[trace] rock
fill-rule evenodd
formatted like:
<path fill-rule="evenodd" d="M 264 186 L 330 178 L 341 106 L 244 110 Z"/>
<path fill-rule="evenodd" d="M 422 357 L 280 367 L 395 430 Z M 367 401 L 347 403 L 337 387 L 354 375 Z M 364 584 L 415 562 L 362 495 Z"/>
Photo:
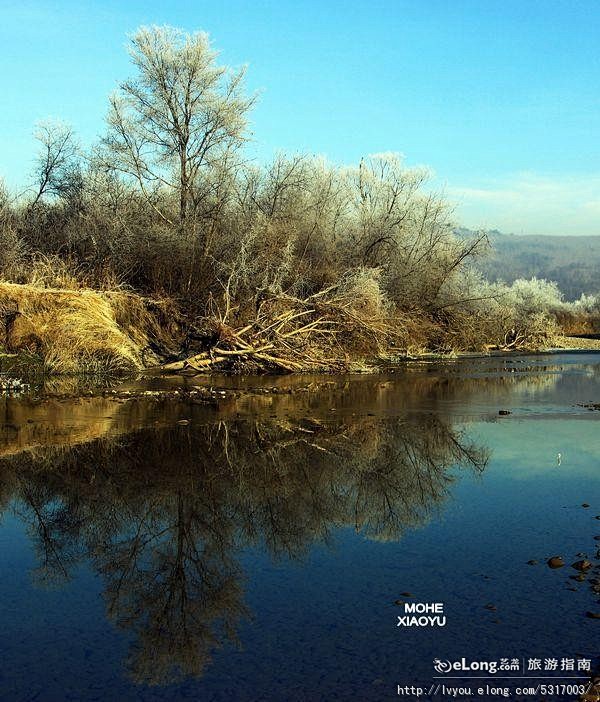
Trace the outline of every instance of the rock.
<path fill-rule="evenodd" d="M 490 611 L 497 611 L 497 607 L 494 605 L 490 603 L 489 603 L 485 605 L 485 609 L 489 610 Z"/>
<path fill-rule="evenodd" d="M 582 506 L 584 508 L 588 508 L 591 506 L 587 503 L 582 503 L 581 507 Z"/>
<path fill-rule="evenodd" d="M 555 569 L 563 567 L 565 564 L 561 556 L 554 556 L 556 557 L 551 557 L 547 562 L 547 564 L 550 568 Z"/>
<path fill-rule="evenodd" d="M 538 563 L 538 561 L 534 559 L 530 559 L 532 560 L 527 561 L 527 564 L 532 565 L 537 565 Z"/>
<path fill-rule="evenodd" d="M 507 410 L 499 410 L 498 414 L 501 416 L 506 416 L 511 414 L 511 411 Z"/>
<path fill-rule="evenodd" d="M 600 619 L 600 612 L 593 612 L 589 611 L 587 612 L 586 613 L 586 617 L 593 619 Z"/>
<path fill-rule="evenodd" d="M 592 563 L 589 561 L 584 559 L 584 560 L 577 561 L 571 565 L 571 567 L 577 570 L 581 571 L 585 571 L 592 567 Z"/>
<path fill-rule="evenodd" d="M 406 597 L 413 597 L 413 594 L 409 592 L 403 592 L 402 591 L 401 596 Z"/>
<path fill-rule="evenodd" d="M 190 421 L 186 419 L 182 419 L 177 422 L 178 425 L 183 425 L 181 426 L 189 425 Z"/>
<path fill-rule="evenodd" d="M 394 604 L 400 606 L 404 604 L 404 601 L 399 599 L 394 601 Z"/>
<path fill-rule="evenodd" d="M 572 576 L 569 576 L 570 578 L 576 581 L 581 582 L 585 581 L 586 578 L 584 574 L 582 573 L 580 573 L 580 574 Z"/>

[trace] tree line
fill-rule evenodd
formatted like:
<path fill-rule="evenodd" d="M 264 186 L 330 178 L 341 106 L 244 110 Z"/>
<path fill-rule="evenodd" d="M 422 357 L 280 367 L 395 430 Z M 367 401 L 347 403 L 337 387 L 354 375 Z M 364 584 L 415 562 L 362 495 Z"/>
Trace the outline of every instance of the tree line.
<path fill-rule="evenodd" d="M 319 157 L 280 154 L 269 164 L 248 161 L 249 115 L 257 99 L 244 88 L 245 71 L 221 65 L 206 33 L 152 26 L 139 28 L 128 44 L 133 73 L 109 97 L 104 136 L 95 144 L 83 149 L 71 127 L 61 123 L 42 122 L 36 132 L 39 148 L 33 187 L 25 195 L 15 199 L 4 188 L 0 194 L 0 275 L 6 280 L 58 287 L 128 288 L 147 296 L 173 298 L 191 319 L 211 317 L 238 327 L 254 317 L 264 301 L 283 296 L 300 300 L 329 291 L 342 292 L 346 303 L 366 320 L 378 317 L 406 330 L 413 346 L 462 349 L 488 343 L 509 344 L 516 338 L 535 344 L 556 329 L 548 306 L 533 310 L 522 289 L 487 282 L 472 264 L 489 249 L 486 235 L 479 232 L 468 238 L 456 235 L 451 203 L 429 187 L 427 170 L 407 167 L 394 152 L 364 157 L 356 166 L 338 167 Z"/>

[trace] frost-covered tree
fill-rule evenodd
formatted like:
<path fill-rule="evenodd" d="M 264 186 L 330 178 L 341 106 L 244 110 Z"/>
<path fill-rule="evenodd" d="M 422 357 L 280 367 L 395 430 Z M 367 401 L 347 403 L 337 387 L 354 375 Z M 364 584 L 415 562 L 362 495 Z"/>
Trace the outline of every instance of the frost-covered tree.
<path fill-rule="evenodd" d="M 217 63 L 217 54 L 212 48 L 207 34 L 202 32 L 190 34 L 168 26 L 141 27 L 132 37 L 129 52 L 137 72 L 134 77 L 122 83 L 110 99 L 107 134 L 103 141 L 105 165 L 133 181 L 149 204 L 164 223 L 177 228 L 182 235 L 199 234 L 207 244 L 206 218 L 214 217 L 222 197 L 222 184 L 236 167 L 236 153 L 245 140 L 248 111 L 255 98 L 245 96 L 243 84 L 245 69 L 234 71 Z"/>

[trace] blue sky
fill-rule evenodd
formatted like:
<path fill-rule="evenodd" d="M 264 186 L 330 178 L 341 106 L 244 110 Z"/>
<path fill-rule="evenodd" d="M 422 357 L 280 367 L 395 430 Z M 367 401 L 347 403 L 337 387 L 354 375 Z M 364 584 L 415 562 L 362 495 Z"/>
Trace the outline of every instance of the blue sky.
<path fill-rule="evenodd" d="M 434 187 L 442 188 L 457 205 L 456 218 L 469 227 L 497 228 L 517 233 L 600 234 L 600 0 L 281 0 L 211 0 L 108 0 L 93 2 L 82 0 L 0 0 L 0 63 L 1 87 L 0 134 L 0 174 L 12 188 L 25 185 L 36 149 L 31 135 L 36 121 L 53 116 L 72 123 L 84 143 L 91 143 L 102 131 L 108 93 L 131 72 L 125 47 L 128 34 L 141 24 L 170 24 L 191 31 L 208 30 L 224 64 L 248 64 L 248 88 L 262 91 L 251 124 L 257 158 L 266 159 L 277 151 L 318 153 L 339 164 L 355 163 L 364 155 L 385 151 L 403 152 L 408 165 L 427 165 L 435 171 Z"/>

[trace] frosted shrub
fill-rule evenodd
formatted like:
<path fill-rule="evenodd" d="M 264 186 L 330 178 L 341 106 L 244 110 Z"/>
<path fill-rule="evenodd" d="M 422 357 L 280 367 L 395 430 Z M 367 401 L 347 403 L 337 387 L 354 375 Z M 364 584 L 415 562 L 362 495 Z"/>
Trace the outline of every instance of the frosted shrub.
<path fill-rule="evenodd" d="M 556 283 L 533 277 L 529 280 L 523 279 L 516 279 L 511 286 L 507 288 L 506 297 L 508 304 L 514 307 L 515 311 L 518 316 L 526 316 L 530 314 L 541 312 L 549 313 L 561 307 L 562 303 L 562 295 Z"/>
<path fill-rule="evenodd" d="M 579 299 L 569 305 L 573 312 L 585 314 L 596 314 L 600 313 L 600 295 L 587 295 L 583 293 Z"/>
<path fill-rule="evenodd" d="M 365 316 L 378 317 L 388 314 L 390 306 L 380 286 L 381 270 L 361 267 L 344 275 L 337 289 L 335 297 L 341 304 L 345 304 Z"/>

